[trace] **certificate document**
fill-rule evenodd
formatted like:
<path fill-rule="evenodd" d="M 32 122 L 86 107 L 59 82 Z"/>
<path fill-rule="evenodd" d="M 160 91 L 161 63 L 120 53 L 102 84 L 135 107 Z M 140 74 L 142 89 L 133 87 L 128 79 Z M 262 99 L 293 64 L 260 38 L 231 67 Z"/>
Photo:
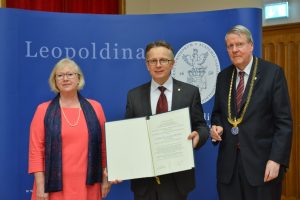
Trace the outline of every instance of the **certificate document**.
<path fill-rule="evenodd" d="M 189 111 L 188 107 L 177 110 L 150 116 L 123 120 L 105 123 L 106 141 L 107 164 L 108 176 L 108 181 L 117 180 L 123 180 L 148 177 L 152 177 L 191 169 L 194 167 L 194 159 L 192 141 L 187 139 L 188 136 L 191 132 L 191 125 Z"/>

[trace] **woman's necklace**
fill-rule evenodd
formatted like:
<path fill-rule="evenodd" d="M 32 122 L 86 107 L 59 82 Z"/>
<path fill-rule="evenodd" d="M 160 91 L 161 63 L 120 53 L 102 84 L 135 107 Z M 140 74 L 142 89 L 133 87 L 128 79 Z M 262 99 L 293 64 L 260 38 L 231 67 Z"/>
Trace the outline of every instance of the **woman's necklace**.
<path fill-rule="evenodd" d="M 62 106 L 61 101 L 60 100 L 61 110 L 62 114 L 69 126 L 73 127 L 78 125 L 80 119 L 81 113 L 81 109 L 79 106 L 78 111 L 78 115 L 77 119 L 73 125 L 68 119 L 66 115 Z"/>
<path fill-rule="evenodd" d="M 231 129 L 231 131 L 233 135 L 237 135 L 239 133 L 239 129 L 238 126 L 242 121 L 243 119 L 248 106 L 252 95 L 253 90 L 254 82 L 256 78 L 256 74 L 257 68 L 258 60 L 256 57 L 253 73 L 252 78 L 250 84 L 250 88 L 247 97 L 245 105 L 242 111 L 241 115 L 237 120 L 236 117 L 232 118 L 231 109 L 231 98 L 232 94 L 233 80 L 235 72 L 235 70 L 233 70 L 230 86 L 228 97 L 228 122 L 233 126 Z"/>

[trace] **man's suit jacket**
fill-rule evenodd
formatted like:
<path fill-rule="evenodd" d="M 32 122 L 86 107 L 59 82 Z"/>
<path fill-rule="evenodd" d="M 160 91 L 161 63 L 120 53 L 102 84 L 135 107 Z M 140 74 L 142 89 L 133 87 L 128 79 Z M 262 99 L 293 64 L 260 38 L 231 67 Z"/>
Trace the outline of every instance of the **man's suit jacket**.
<path fill-rule="evenodd" d="M 224 128 L 220 144 L 217 165 L 217 178 L 219 182 L 228 183 L 231 179 L 234 169 L 237 152 L 236 146 L 239 142 L 241 159 L 247 179 L 251 185 L 256 186 L 263 184 L 265 169 L 267 161 L 272 160 L 280 164 L 283 168 L 288 167 L 291 147 L 292 126 L 292 122 L 289 98 L 287 84 L 282 69 L 276 65 L 258 58 L 254 57 L 250 75 L 244 93 L 241 105 L 241 113 L 245 104 L 248 93 L 256 59 L 258 59 L 257 71 L 251 98 L 243 120 L 238 126 L 239 130 L 239 134 L 235 136 L 231 133 L 232 125 L 227 121 L 228 113 L 228 99 L 229 89 L 232 73 L 236 68 L 232 65 L 225 69 L 218 75 L 215 98 L 215 102 L 212 115 L 212 125 L 218 125 Z M 236 117 L 235 86 L 236 76 L 233 80 L 231 103 L 231 114 Z M 235 75 L 238 73 L 235 70 Z"/>
<path fill-rule="evenodd" d="M 192 130 L 199 132 L 200 140 L 196 148 L 200 148 L 206 141 L 208 137 L 208 130 L 207 125 L 204 119 L 201 103 L 199 89 L 196 87 L 186 83 L 181 82 L 177 80 L 173 79 L 173 86 L 172 103 L 171 110 L 181 109 L 182 108 L 189 107 L 191 116 Z M 147 116 L 152 115 L 150 99 L 150 93 L 151 81 L 145 84 L 133 89 L 128 92 L 126 110 L 125 118 L 131 118 Z M 194 188 L 195 184 L 194 169 L 175 173 L 169 175 L 174 177 L 179 190 L 182 194 L 186 194 Z M 144 194 L 150 187 L 153 182 L 153 178 L 144 178 L 140 179 L 136 179 L 131 181 L 131 187 L 132 191 L 140 194 Z"/>

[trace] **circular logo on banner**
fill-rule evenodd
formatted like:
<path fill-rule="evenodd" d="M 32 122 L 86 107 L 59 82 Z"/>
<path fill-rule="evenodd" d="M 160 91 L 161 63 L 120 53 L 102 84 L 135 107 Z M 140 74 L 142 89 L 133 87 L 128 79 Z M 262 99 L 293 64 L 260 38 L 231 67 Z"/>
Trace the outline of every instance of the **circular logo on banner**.
<path fill-rule="evenodd" d="M 177 53 L 175 57 L 175 62 L 174 67 L 172 71 L 172 76 L 176 79 L 193 85 L 199 88 L 201 96 L 201 104 L 205 103 L 211 99 L 215 93 L 217 75 L 220 71 L 220 66 L 218 58 L 215 52 L 210 46 L 205 43 L 197 41 L 193 41 L 184 45 Z"/>

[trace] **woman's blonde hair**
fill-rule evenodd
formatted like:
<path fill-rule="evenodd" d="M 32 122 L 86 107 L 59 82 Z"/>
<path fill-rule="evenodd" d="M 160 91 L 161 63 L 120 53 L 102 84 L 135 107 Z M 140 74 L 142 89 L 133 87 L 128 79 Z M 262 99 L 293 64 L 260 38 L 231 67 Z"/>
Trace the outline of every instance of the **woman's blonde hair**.
<path fill-rule="evenodd" d="M 77 74 L 79 79 L 79 83 L 77 87 L 77 90 L 81 90 L 84 86 L 85 82 L 83 74 L 80 68 L 75 61 L 72 60 L 68 58 L 64 58 L 57 62 L 53 69 L 51 73 L 48 81 L 50 86 L 51 90 L 56 93 L 59 93 L 59 90 L 56 84 L 56 74 L 57 70 L 62 68 L 68 66 L 74 69 Z"/>

